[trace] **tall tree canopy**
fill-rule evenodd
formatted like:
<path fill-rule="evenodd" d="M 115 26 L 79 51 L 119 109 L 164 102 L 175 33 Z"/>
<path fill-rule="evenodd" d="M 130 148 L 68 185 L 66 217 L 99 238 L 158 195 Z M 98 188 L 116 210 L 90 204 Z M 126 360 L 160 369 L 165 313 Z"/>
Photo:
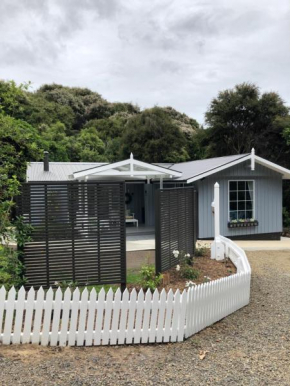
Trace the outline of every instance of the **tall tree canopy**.
<path fill-rule="evenodd" d="M 277 93 L 272 92 L 261 94 L 258 87 L 252 84 L 243 83 L 230 90 L 226 90 L 219 93 L 217 97 L 212 100 L 209 109 L 206 113 L 206 122 L 208 126 L 207 140 L 208 146 L 208 153 L 212 156 L 221 156 L 225 155 L 247 153 L 254 147 L 259 155 L 282 165 L 290 167 L 290 162 L 289 153 L 290 149 L 283 137 L 283 133 L 289 125 L 289 109 Z"/>
<path fill-rule="evenodd" d="M 133 117 L 128 120 L 123 140 L 123 155 L 126 159 L 132 151 L 137 159 L 147 162 L 178 162 L 187 161 L 189 157 L 186 147 L 186 138 L 184 134 L 166 113 L 164 110 L 158 107 L 156 107 L 143 111 L 142 113 Z"/>

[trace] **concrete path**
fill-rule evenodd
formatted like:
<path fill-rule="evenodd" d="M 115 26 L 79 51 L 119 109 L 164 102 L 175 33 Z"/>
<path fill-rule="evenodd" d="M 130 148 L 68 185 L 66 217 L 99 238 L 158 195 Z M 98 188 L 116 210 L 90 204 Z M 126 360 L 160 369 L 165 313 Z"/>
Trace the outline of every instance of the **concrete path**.
<path fill-rule="evenodd" d="M 240 246 L 242 248 L 247 251 L 252 251 L 267 250 L 271 251 L 278 250 L 290 250 L 290 238 L 282 237 L 280 241 L 272 240 L 244 240 L 238 241 L 240 240 L 234 240 L 236 244 Z M 197 242 L 201 244 L 202 245 L 208 245 L 212 243 L 212 240 L 201 240 Z"/>
<path fill-rule="evenodd" d="M 126 241 L 126 250 L 129 251 L 155 250 L 155 236 L 153 235 L 141 235 L 137 236 L 127 236 Z"/>

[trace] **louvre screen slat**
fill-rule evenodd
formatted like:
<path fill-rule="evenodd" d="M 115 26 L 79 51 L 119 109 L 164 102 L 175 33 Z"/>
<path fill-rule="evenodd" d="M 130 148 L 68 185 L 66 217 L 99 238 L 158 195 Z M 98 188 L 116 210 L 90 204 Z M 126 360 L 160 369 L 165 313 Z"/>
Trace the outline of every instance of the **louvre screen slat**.
<path fill-rule="evenodd" d="M 161 189 L 156 192 L 156 272 L 163 272 L 178 264 L 178 260 L 172 254 L 173 250 L 178 250 L 193 255 L 196 241 L 197 229 L 197 192 L 191 187 L 189 188 L 181 188 Z"/>
<path fill-rule="evenodd" d="M 21 198 L 18 201 L 18 214 L 23 216 L 25 222 L 33 225 L 32 241 L 25 244 L 24 251 L 24 262 L 26 269 L 27 285 L 37 287 L 41 286 L 48 287 L 59 281 L 73 281 L 81 285 L 122 283 L 124 285 L 126 281 L 126 254 L 125 205 L 124 200 L 125 190 L 124 183 L 68 182 L 56 182 L 42 183 L 23 183 Z"/>

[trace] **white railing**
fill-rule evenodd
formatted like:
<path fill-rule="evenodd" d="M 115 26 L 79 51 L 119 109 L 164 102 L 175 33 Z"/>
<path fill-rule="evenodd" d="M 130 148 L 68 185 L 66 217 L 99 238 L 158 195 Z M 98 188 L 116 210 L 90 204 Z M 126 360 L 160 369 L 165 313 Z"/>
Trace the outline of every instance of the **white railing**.
<path fill-rule="evenodd" d="M 89 293 L 85 288 L 81 294 L 78 288 L 72 294 L 69 288 L 64 293 L 59 289 L 54 292 L 51 288 L 46 292 L 41 288 L 36 292 L 32 287 L 27 294 L 23 287 L 17 294 L 13 287 L 8 293 L 3 286 L 0 291 L 0 342 L 7 344 L 31 343 L 44 345 L 79 346 L 151 343 L 156 342 L 172 342 L 181 341 L 214 323 L 249 303 L 251 271 L 247 258 L 243 250 L 231 241 L 221 236 L 227 255 L 237 267 L 237 273 L 231 276 L 196 286 L 182 292 L 164 291 L 146 292 L 133 290 L 130 294 L 127 290 L 122 294 L 118 289 L 114 295 L 112 288 L 107 293 L 102 289 L 98 295 L 94 289 Z"/>

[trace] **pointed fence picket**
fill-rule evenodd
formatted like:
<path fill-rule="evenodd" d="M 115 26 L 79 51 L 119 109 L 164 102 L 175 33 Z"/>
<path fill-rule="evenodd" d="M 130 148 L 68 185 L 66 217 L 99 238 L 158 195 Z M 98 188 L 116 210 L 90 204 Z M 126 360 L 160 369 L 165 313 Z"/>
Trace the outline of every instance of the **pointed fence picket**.
<path fill-rule="evenodd" d="M 251 270 L 244 252 L 232 242 L 222 237 L 222 242 L 226 244 L 225 249 L 237 268 L 237 274 L 190 288 L 181 292 L 177 289 L 175 293 L 170 289 L 167 293 L 164 289 L 159 293 L 156 289 L 152 295 L 150 289 L 144 294 L 142 288 L 138 294 L 134 288 L 130 294 L 127 289 L 122 294 L 119 289 L 114 293 L 111 287 L 106 294 L 103 288 L 97 295 L 95 288 L 89 292 L 86 287 L 82 292 L 77 288 L 72 293 L 69 288 L 64 292 L 59 288 L 55 291 L 51 288 L 45 293 L 41 287 L 37 292 L 31 287 L 27 294 L 23 287 L 17 293 L 13 287 L 7 292 L 3 286 L 0 290 L 0 342 L 6 345 L 10 344 L 29 343 L 56 346 L 79 346 L 106 345 L 172 342 L 180 341 L 196 333 L 249 303 L 250 291 Z"/>

